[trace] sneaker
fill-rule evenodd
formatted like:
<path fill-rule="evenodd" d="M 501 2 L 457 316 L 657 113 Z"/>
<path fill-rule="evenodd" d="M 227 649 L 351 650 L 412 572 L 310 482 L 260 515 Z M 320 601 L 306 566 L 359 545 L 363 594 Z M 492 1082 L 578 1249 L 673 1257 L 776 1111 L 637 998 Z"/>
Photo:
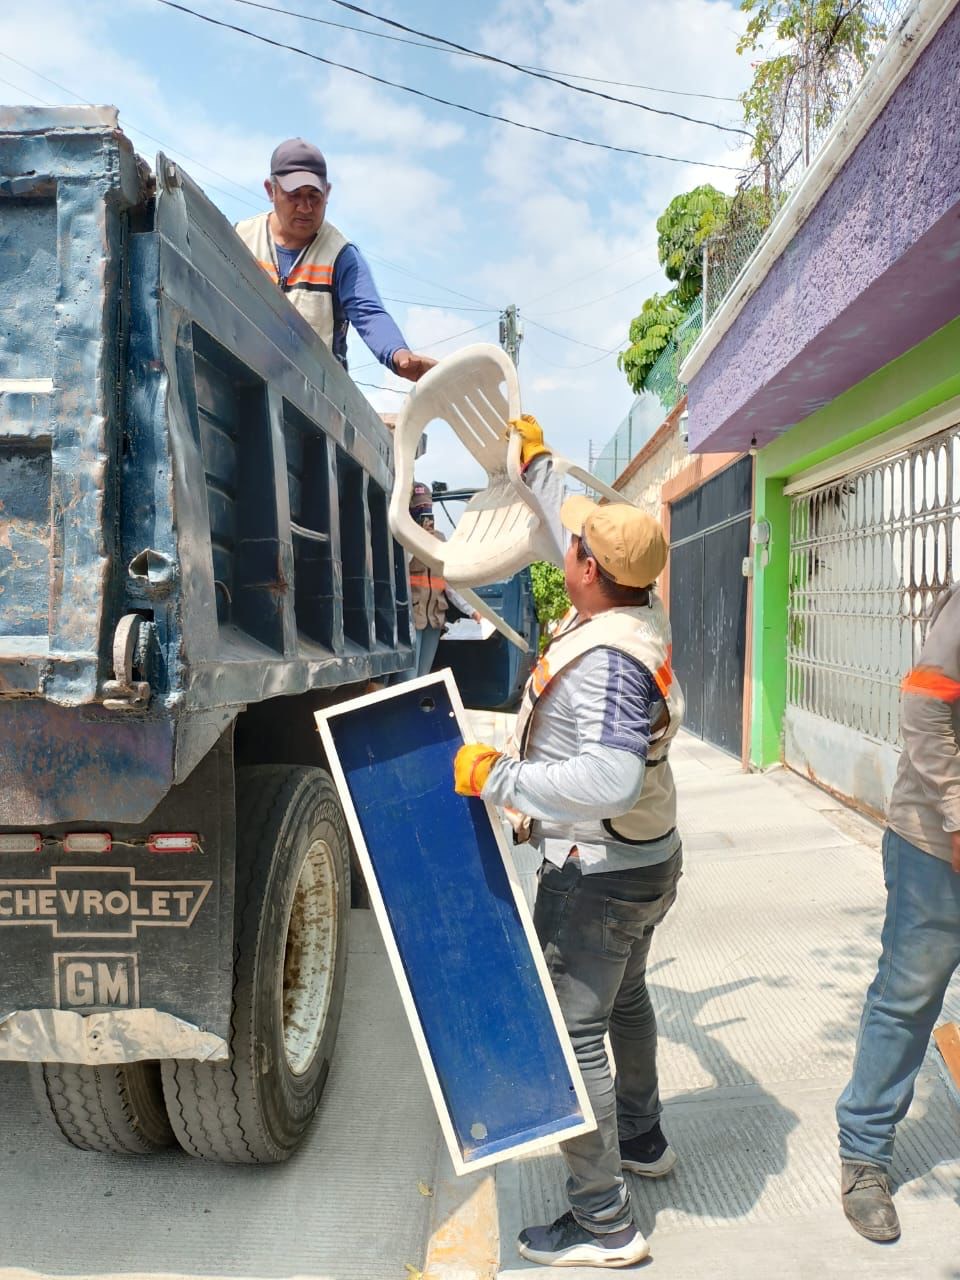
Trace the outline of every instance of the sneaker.
<path fill-rule="evenodd" d="M 677 1161 L 676 1153 L 670 1147 L 657 1122 L 654 1128 L 644 1134 L 620 1142 L 621 1165 L 623 1169 L 646 1177 L 658 1178 L 668 1174 L 674 1167 Z"/>
<path fill-rule="evenodd" d="M 634 1224 L 611 1233 L 594 1234 L 579 1224 L 570 1210 L 551 1224 L 526 1228 L 519 1235 L 517 1245 L 521 1257 L 533 1262 L 555 1266 L 578 1266 L 619 1268 L 629 1266 L 646 1258 L 649 1252 L 647 1241 Z"/>
<path fill-rule="evenodd" d="M 897 1213 L 890 1194 L 888 1177 L 882 1168 L 869 1163 L 841 1160 L 841 1201 L 847 1219 L 858 1233 L 868 1239 L 879 1242 L 893 1241 L 900 1236 L 900 1226 Z"/>

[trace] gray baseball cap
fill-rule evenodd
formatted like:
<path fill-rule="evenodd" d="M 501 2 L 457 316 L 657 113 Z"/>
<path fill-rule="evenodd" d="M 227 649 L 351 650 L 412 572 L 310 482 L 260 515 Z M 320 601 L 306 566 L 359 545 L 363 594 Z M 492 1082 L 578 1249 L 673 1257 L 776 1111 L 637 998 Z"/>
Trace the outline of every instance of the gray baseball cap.
<path fill-rule="evenodd" d="M 324 190 L 327 184 L 327 171 L 325 158 L 318 148 L 300 138 L 293 138 L 278 144 L 271 157 L 270 172 L 285 192 L 291 192 L 300 187 L 309 186 Z"/>

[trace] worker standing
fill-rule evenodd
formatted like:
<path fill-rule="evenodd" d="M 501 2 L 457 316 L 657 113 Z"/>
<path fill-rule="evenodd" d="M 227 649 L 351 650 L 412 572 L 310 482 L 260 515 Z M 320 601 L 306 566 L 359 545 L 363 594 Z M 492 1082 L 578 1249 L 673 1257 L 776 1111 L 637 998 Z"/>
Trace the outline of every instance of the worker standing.
<path fill-rule="evenodd" d="M 527 833 L 542 857 L 534 916 L 536 931 L 597 1120 L 596 1131 L 560 1144 L 568 1169 L 567 1194 L 572 1209 L 550 1224 L 526 1227 L 517 1248 L 529 1261 L 558 1266 L 624 1267 L 647 1257 L 648 1245 L 634 1223 L 624 1169 L 650 1178 L 668 1174 L 677 1159 L 662 1132 L 656 1061 L 656 1022 L 645 981 L 652 934 L 675 900 L 682 858 L 668 748 L 682 721 L 683 699 L 671 669 L 669 621 L 653 586 L 665 565 L 668 549 L 662 528 L 649 514 L 626 504 L 599 505 L 581 495 L 563 501 L 559 518 L 571 536 L 564 560 L 565 587 L 573 605 L 527 682 L 511 749 L 506 754 L 479 743 L 463 746 L 455 759 L 455 788 L 460 794 L 477 795 L 508 810 L 515 827 Z M 523 463 L 530 487 L 549 488 L 551 459 L 537 421 L 526 417 L 510 424 L 524 436 Z M 608 1030 L 616 1064 L 615 1085 L 603 1041 Z"/>
<path fill-rule="evenodd" d="M 409 564 L 412 615 L 415 629 L 415 662 L 412 667 L 396 674 L 393 682 L 402 683 L 430 673 L 444 628 L 450 603 L 468 618 L 479 622 L 480 614 L 445 582 L 441 574 L 413 555 Z M 411 515 L 422 528 L 440 541 L 445 541 L 444 537 L 435 527 L 431 489 L 425 484 L 418 482 L 413 485 L 409 507 Z"/>
<path fill-rule="evenodd" d="M 346 369 L 347 332 L 351 323 L 382 365 L 414 383 L 437 362 L 433 358 L 412 352 L 394 320 L 385 310 L 370 271 L 361 254 L 325 216 L 332 186 L 328 181 L 325 157 L 316 147 L 297 137 L 278 144 L 271 157 L 270 177 L 263 183 L 274 210 L 240 221 L 235 229 L 258 262 Z"/>
<path fill-rule="evenodd" d="M 901 711 L 903 748 L 891 796 L 883 842 L 883 863 L 887 901 L 878 972 L 867 994 L 862 1015 L 852 1076 L 837 1105 L 841 1162 L 841 1199 L 845 1214 L 856 1231 L 875 1242 L 897 1239 L 901 1230 L 888 1179 L 897 1124 L 905 1117 L 912 1101 L 915 1081 L 951 978 L 960 966 L 960 583 L 955 583 L 937 604 L 918 663 L 903 681 Z"/>

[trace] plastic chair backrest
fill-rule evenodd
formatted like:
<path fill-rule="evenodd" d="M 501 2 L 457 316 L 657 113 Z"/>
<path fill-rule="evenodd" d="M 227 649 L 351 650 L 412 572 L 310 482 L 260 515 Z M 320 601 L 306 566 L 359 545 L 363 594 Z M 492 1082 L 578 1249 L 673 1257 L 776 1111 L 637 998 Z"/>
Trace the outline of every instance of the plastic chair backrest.
<path fill-rule="evenodd" d="M 417 383 L 405 403 L 394 430 L 395 478 L 389 511 L 390 528 L 401 544 L 455 587 L 477 586 L 504 579 L 535 560 L 557 558 L 548 523 L 537 499 L 520 476 L 520 437 L 508 430 L 508 420 L 521 415 L 519 385 L 514 364 L 500 348 L 489 344 L 474 344 L 445 358 Z M 489 483 L 471 499 L 448 541 L 441 542 L 415 523 L 408 510 L 417 446 L 425 428 L 436 419 L 446 422 L 487 473 Z"/>

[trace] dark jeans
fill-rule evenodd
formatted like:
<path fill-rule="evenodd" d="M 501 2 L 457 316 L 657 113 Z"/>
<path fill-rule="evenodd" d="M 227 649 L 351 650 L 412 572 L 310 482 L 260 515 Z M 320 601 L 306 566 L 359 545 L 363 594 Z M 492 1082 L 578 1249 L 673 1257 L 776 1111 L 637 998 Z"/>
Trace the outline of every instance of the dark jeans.
<path fill-rule="evenodd" d="M 646 987 L 646 964 L 653 932 L 675 900 L 683 858 L 680 850 L 661 864 L 618 872 L 581 875 L 579 860 L 570 857 L 562 869 L 543 863 L 533 918 L 555 990 L 597 1120 L 597 1130 L 561 1145 L 568 1168 L 567 1195 L 578 1222 L 597 1234 L 616 1231 L 632 1222 L 629 1194 L 621 1169 L 619 1141 L 647 1133 L 658 1123 L 661 1112 L 656 1067 L 657 1023 Z M 603 1041 L 609 1029 L 617 1073 L 615 1086 Z"/>

